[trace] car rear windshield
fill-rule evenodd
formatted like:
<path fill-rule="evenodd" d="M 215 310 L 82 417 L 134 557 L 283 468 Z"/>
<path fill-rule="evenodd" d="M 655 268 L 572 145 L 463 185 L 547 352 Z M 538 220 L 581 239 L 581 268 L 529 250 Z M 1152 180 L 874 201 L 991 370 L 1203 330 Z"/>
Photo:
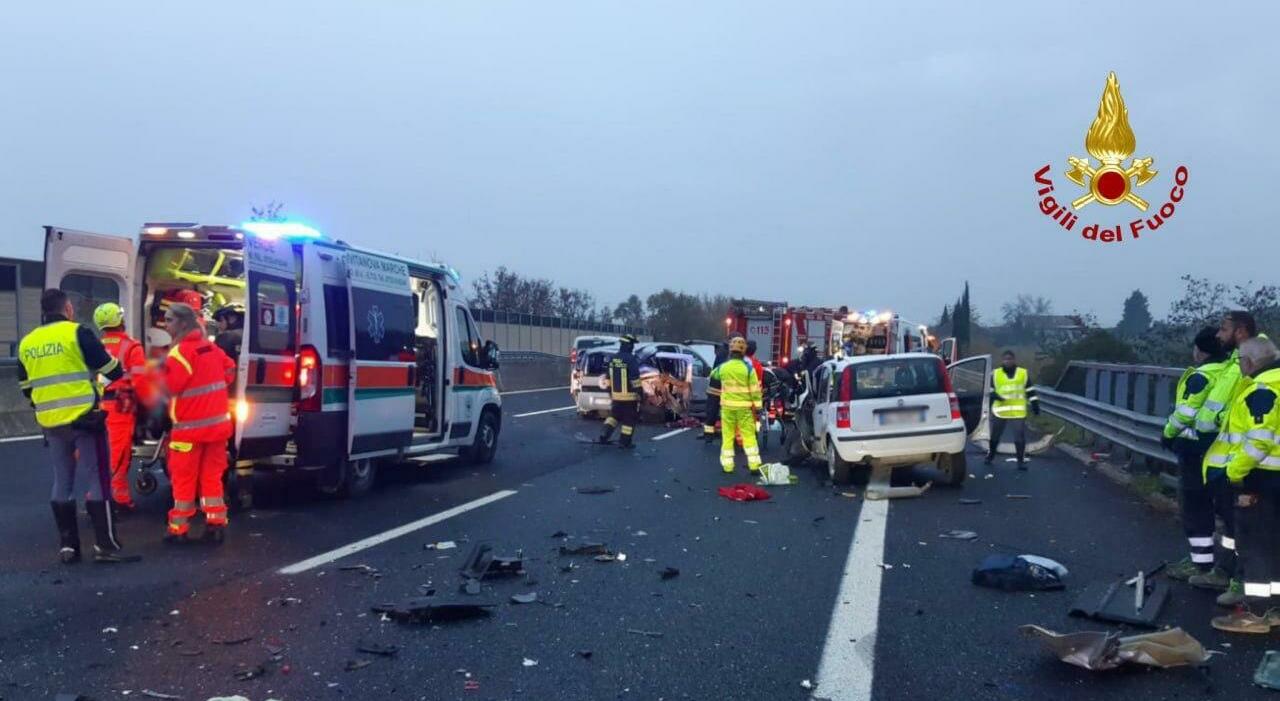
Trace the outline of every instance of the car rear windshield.
<path fill-rule="evenodd" d="M 585 374 L 592 375 L 596 375 L 603 374 L 606 370 L 608 364 L 614 354 L 605 352 L 595 352 L 586 354 L 582 369 Z"/>
<path fill-rule="evenodd" d="M 575 344 L 577 351 L 585 350 L 613 344 L 617 342 L 611 339 L 591 338 L 586 338 L 584 339 L 578 339 Z"/>
<path fill-rule="evenodd" d="M 853 399 L 863 399 L 944 393 L 944 384 L 939 361 L 933 358 L 898 358 L 851 364 L 845 368 L 841 384 L 852 381 Z"/>

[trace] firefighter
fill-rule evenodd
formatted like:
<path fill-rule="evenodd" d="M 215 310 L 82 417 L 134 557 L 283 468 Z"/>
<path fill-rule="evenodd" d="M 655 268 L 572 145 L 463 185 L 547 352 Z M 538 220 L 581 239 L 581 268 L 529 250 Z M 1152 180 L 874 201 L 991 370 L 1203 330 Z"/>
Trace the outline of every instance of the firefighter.
<path fill-rule="evenodd" d="M 640 378 L 639 367 L 633 352 L 637 340 L 635 336 L 628 334 L 620 337 L 618 353 L 612 358 L 608 367 L 611 403 L 611 414 L 605 421 L 603 430 L 598 439 L 599 443 L 608 444 L 614 430 L 620 428 L 621 437 L 619 441 L 619 447 L 629 449 L 634 447 L 633 436 L 639 416 Z"/>
<path fill-rule="evenodd" d="M 1178 383 L 1175 396 L 1176 404 L 1163 429 L 1162 446 L 1177 455 L 1181 476 L 1181 517 L 1190 548 L 1188 557 L 1166 569 L 1167 577 L 1183 580 L 1210 570 L 1214 564 L 1213 538 L 1216 514 L 1225 523 L 1221 542 L 1234 547 L 1232 523 L 1232 497 L 1223 480 L 1213 485 L 1205 485 L 1202 465 L 1204 456 L 1216 436 L 1216 431 L 1200 434 L 1195 427 L 1196 415 L 1211 392 L 1227 361 L 1214 327 L 1205 327 L 1196 335 L 1192 349 L 1194 365 L 1186 369 Z"/>
<path fill-rule="evenodd" d="M 1018 470 L 1026 470 L 1025 455 L 1026 438 L 1025 421 L 1030 403 L 1032 413 L 1039 414 L 1039 408 L 1035 396 L 1028 391 L 1028 370 L 1017 365 L 1015 354 L 1010 350 L 1005 350 L 1001 357 L 1001 367 L 992 373 L 992 424 L 989 450 L 983 464 L 991 465 L 1007 425 L 1013 429 Z"/>
<path fill-rule="evenodd" d="M 141 558 L 124 554 L 116 534 L 113 514 L 107 504 L 110 476 L 105 419 L 100 408 L 96 375 L 101 374 L 113 383 L 124 376 L 123 370 L 91 330 L 72 321 L 76 316 L 65 291 L 50 288 L 41 295 L 42 324 L 20 341 L 18 375 L 22 391 L 34 407 L 36 420 L 42 428 L 54 472 L 51 505 L 60 539 L 59 558 L 67 565 L 81 560 L 75 497 L 77 493 L 76 472 L 81 472 L 80 491 L 85 494 L 85 505 L 95 532 L 94 560 L 105 563 L 133 562 Z"/>
<path fill-rule="evenodd" d="M 169 513 L 167 543 L 187 543 L 190 523 L 196 512 L 196 495 L 205 517 L 204 541 L 216 544 L 222 543 L 227 523 L 227 507 L 224 500 L 222 478 L 228 465 L 227 442 L 234 430 L 229 412 L 228 388 L 233 378 L 233 362 L 215 345 L 206 339 L 194 310 L 184 304 L 174 303 L 166 311 L 165 322 L 176 342 L 165 361 L 165 379 L 170 400 L 169 466 L 174 502 L 173 508 Z"/>
<path fill-rule="evenodd" d="M 762 404 L 760 380 L 751 362 L 746 359 L 747 343 L 741 336 L 734 336 L 729 343 L 730 359 L 713 370 L 712 377 L 721 383 L 720 405 L 722 432 L 720 462 L 724 473 L 733 473 L 735 465 L 735 435 L 740 433 L 750 472 L 758 472 L 761 464 L 755 429 L 755 417 Z"/>
<path fill-rule="evenodd" d="M 1242 376 L 1239 357 L 1239 347 L 1247 340 L 1259 336 L 1256 321 L 1249 312 L 1241 310 L 1225 312 L 1216 335 L 1224 352 L 1231 352 L 1217 380 L 1196 415 L 1195 428 L 1199 434 L 1217 437 L 1226 421 L 1228 408 L 1233 398 L 1250 383 Z M 1236 606 L 1244 601 L 1243 583 L 1234 575 L 1237 558 L 1233 528 L 1234 508 L 1225 507 L 1224 530 L 1214 567 L 1209 571 L 1194 575 L 1187 581 L 1196 587 L 1223 591 L 1216 601 L 1223 606 Z M 1203 465 L 1202 480 L 1209 492 L 1227 500 L 1232 497 L 1223 459 L 1227 452 L 1212 443 L 1206 454 Z"/>
<path fill-rule="evenodd" d="M 118 514 L 132 513 L 136 508 L 130 493 L 128 475 L 132 459 L 133 438 L 136 424 L 137 394 L 134 386 L 145 383 L 144 375 L 147 371 L 147 362 L 142 345 L 126 333 L 124 327 L 124 311 L 118 304 L 109 302 L 98 306 L 93 315 L 94 322 L 103 333 L 102 342 L 108 351 L 120 364 L 125 376 L 105 386 L 101 404 L 106 413 L 106 426 L 110 448 L 111 495 Z"/>
<path fill-rule="evenodd" d="M 727 347 L 717 343 L 715 352 L 714 365 L 709 381 L 707 393 L 702 440 L 709 443 L 715 440 L 720 413 L 720 405 L 721 383 L 713 370 L 722 364 L 727 359 Z"/>
<path fill-rule="evenodd" d="M 1255 337 L 1240 344 L 1237 355 L 1242 376 L 1250 378 L 1232 400 L 1220 433 L 1209 454 L 1225 453 L 1225 473 L 1236 496 L 1236 530 L 1239 543 L 1238 576 L 1243 582 L 1244 599 L 1233 613 L 1212 619 L 1212 626 L 1222 631 L 1244 633 L 1268 633 L 1273 626 L 1280 626 L 1280 611 L 1266 609 L 1272 595 L 1280 595 L 1280 436 L 1280 353 L 1271 341 L 1263 337 Z"/>
<path fill-rule="evenodd" d="M 195 289 L 174 289 L 166 292 L 158 297 L 152 307 L 152 312 L 153 325 L 161 327 L 165 326 L 165 314 L 172 304 L 184 304 L 192 309 L 203 327 L 203 316 L 204 296 Z"/>
<path fill-rule="evenodd" d="M 219 308 L 213 315 L 218 331 L 213 342 L 233 361 L 239 358 L 243 337 L 244 307 L 238 304 L 228 304 Z"/>

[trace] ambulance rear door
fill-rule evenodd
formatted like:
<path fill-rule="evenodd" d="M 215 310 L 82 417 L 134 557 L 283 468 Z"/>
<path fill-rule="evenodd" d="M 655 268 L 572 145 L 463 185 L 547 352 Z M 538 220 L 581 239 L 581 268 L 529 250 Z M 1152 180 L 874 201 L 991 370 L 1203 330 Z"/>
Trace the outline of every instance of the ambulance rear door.
<path fill-rule="evenodd" d="M 136 338 L 140 330 L 141 319 L 134 284 L 136 265 L 136 244 L 131 237 L 96 234 L 51 226 L 45 226 L 45 287 L 60 289 L 68 293 L 76 314 L 76 321 L 96 330 L 92 318 L 95 307 L 106 302 L 118 302 L 126 311 L 126 331 Z M 21 318 L 23 329 L 39 323 L 37 305 L 34 319 Z"/>
<path fill-rule="evenodd" d="M 408 265 L 397 260 L 349 250 L 344 257 L 347 276 L 351 360 L 348 367 L 348 451 L 351 458 L 393 454 L 412 443 L 416 406 L 415 387 L 417 370 L 414 334 L 417 322 Z"/>
<path fill-rule="evenodd" d="M 245 322 L 240 357 L 237 361 L 237 380 L 234 401 L 236 421 L 236 441 L 239 458 L 250 459 L 283 454 L 291 437 L 292 409 L 295 393 L 297 321 L 297 257 L 290 242 L 282 239 L 248 235 L 245 240 L 245 264 L 247 278 Z"/>

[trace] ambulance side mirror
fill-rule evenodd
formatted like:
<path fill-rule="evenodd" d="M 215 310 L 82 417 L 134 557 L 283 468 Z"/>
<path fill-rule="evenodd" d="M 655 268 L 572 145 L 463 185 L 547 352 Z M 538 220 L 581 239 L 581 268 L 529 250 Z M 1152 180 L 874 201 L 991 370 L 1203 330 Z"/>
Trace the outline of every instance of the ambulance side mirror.
<path fill-rule="evenodd" d="M 483 365 L 486 369 L 495 370 L 499 367 L 500 348 L 491 339 L 484 343 L 482 357 Z"/>

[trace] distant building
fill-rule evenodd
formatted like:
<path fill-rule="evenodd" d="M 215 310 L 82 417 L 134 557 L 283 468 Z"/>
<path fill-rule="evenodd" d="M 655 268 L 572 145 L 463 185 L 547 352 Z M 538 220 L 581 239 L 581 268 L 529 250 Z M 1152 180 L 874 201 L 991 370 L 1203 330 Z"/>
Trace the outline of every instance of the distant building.
<path fill-rule="evenodd" d="M 39 301 L 44 282 L 44 262 L 0 257 L 0 357 L 14 357 L 21 338 L 39 323 L 41 315 Z"/>

